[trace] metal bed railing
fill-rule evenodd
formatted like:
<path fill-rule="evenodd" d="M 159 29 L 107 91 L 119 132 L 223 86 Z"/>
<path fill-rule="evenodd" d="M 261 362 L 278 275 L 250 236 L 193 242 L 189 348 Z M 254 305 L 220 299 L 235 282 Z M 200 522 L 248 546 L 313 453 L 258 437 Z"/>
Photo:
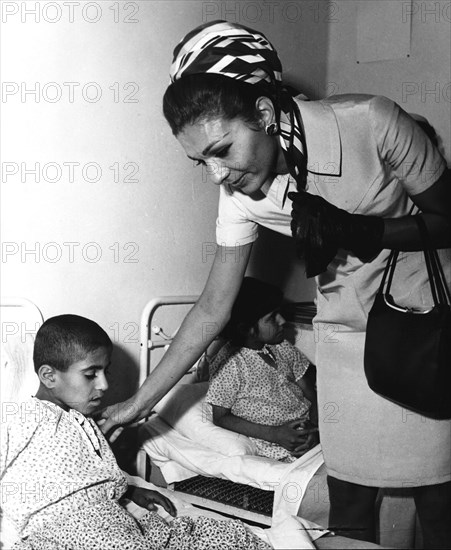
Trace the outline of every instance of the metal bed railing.
<path fill-rule="evenodd" d="M 168 486 L 175 493 L 195 505 L 239 517 L 265 525 L 270 525 L 273 495 L 271 493 L 231 482 L 226 480 L 197 476 L 184 483 L 175 483 Z M 152 352 L 160 348 L 164 348 L 170 345 L 178 329 L 172 334 L 168 335 L 161 327 L 154 324 L 154 319 L 157 311 L 161 308 L 194 304 L 198 298 L 195 294 L 184 296 L 160 296 L 149 301 L 145 306 L 141 314 L 140 337 L 141 346 L 140 355 L 140 386 L 154 368 L 152 361 Z M 138 475 L 149 481 L 152 467 L 145 451 L 141 449 L 137 456 L 137 467 Z M 252 510 L 250 500 L 255 504 L 258 496 L 248 494 L 250 490 L 259 493 L 258 498 L 263 501 L 262 510 L 257 512 Z M 197 489 L 193 492 L 182 486 L 195 484 Z M 228 498 L 223 498 L 226 493 Z"/>
<path fill-rule="evenodd" d="M 271 525 L 272 502 L 273 496 L 271 492 L 259 490 L 252 487 L 238 484 L 223 479 L 207 478 L 197 476 L 182 482 L 171 484 L 170 488 L 180 496 L 188 497 L 192 504 L 251 520 L 263 525 Z M 157 349 L 167 347 L 173 340 L 178 329 L 172 334 L 166 334 L 162 328 L 154 324 L 155 313 L 161 308 L 194 304 L 198 298 L 195 294 L 184 296 L 163 296 L 152 299 L 145 306 L 141 315 L 140 336 L 141 347 L 140 358 L 140 385 L 154 368 L 152 361 L 152 352 Z M 297 302 L 299 303 L 285 305 L 283 313 L 289 323 L 310 323 L 316 309 L 312 302 Z M 151 466 L 150 461 L 144 450 L 140 450 L 137 458 L 138 474 L 149 481 Z"/>
<path fill-rule="evenodd" d="M 164 306 L 176 306 L 193 304 L 198 300 L 199 295 L 186 295 L 184 296 L 162 296 L 154 298 L 147 303 L 142 311 L 140 325 L 140 343 L 141 347 L 140 354 L 140 378 L 139 383 L 141 385 L 152 370 L 151 355 L 152 350 L 165 347 L 171 343 L 175 334 L 168 336 L 158 326 L 159 332 L 152 330 L 154 316 L 158 309 Z M 154 338 L 152 334 L 159 337 Z"/>
<path fill-rule="evenodd" d="M 199 295 L 184 295 L 182 296 L 162 296 L 156 297 L 147 302 L 142 311 L 140 321 L 140 362 L 139 385 L 141 386 L 154 367 L 152 363 L 152 351 L 169 346 L 176 334 L 168 335 L 159 327 L 153 325 L 155 314 L 160 308 L 168 306 L 174 306 L 193 305 L 198 299 Z M 148 481 L 150 477 L 150 462 L 144 450 L 140 449 L 137 454 L 136 463 L 137 471 L 138 475 Z M 145 422 L 148 418 L 144 418 L 141 423 Z"/>

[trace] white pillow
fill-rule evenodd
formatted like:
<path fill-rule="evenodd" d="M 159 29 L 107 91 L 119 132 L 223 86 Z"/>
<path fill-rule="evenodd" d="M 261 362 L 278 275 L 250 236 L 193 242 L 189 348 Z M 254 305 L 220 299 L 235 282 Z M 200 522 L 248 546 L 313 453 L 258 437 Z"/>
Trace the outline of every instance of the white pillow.
<path fill-rule="evenodd" d="M 214 425 L 212 419 L 212 409 L 210 404 L 205 402 L 205 398 L 208 387 L 208 382 L 191 384 L 181 384 L 175 387 L 154 407 L 154 411 L 167 423 L 184 436 L 201 445 L 227 456 L 244 455 L 256 455 L 255 445 L 248 437 Z"/>

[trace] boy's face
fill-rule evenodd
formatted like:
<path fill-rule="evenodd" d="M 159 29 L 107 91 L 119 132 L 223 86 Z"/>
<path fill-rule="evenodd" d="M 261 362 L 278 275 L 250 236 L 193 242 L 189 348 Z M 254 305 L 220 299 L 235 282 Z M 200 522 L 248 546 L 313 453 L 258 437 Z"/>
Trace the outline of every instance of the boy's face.
<path fill-rule="evenodd" d="M 64 409 L 72 408 L 87 416 L 93 413 L 95 409 L 99 407 L 103 394 L 108 388 L 108 383 L 106 377 L 107 368 L 110 364 L 111 350 L 101 347 L 88 353 L 85 358 L 70 365 L 67 371 L 54 370 L 55 378 L 55 384 L 53 390 L 53 394 L 56 403 Z"/>
<path fill-rule="evenodd" d="M 283 324 L 285 324 L 285 320 L 277 309 L 265 315 L 258 320 L 257 327 L 258 332 L 257 336 L 259 341 L 266 344 L 276 344 L 281 343 L 284 338 Z"/>

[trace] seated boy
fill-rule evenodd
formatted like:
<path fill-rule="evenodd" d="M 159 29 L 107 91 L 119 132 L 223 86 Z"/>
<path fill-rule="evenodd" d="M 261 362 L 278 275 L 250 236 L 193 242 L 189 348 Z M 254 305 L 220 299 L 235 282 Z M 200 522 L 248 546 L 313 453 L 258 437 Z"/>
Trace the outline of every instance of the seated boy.
<path fill-rule="evenodd" d="M 128 497 L 147 510 L 155 510 L 154 502 L 162 506 L 173 516 L 176 509 L 169 500 L 158 492 L 129 486 L 104 437 L 90 416 L 99 406 L 108 386 L 106 377 L 112 351 L 112 344 L 107 334 L 93 321 L 74 315 L 61 315 L 47 320 L 37 332 L 33 359 L 40 384 L 36 397 L 18 407 L 16 413 L 5 419 L 1 430 L 2 444 L 1 462 L 2 514 L 13 523 L 20 538 L 13 549 L 46 550 L 103 550 L 107 549 L 136 550 L 167 548 L 244 548 L 267 549 L 268 545 L 254 535 L 239 521 L 220 521 L 206 517 L 198 518 L 179 517 L 168 523 L 155 512 L 148 512 L 138 521 L 122 507 L 121 499 Z"/>
<path fill-rule="evenodd" d="M 211 376 L 206 401 L 212 405 L 214 424 L 250 437 L 256 445 L 258 455 L 290 463 L 318 443 L 317 426 L 316 393 L 304 376 L 309 365 L 308 359 L 294 346 L 284 339 L 283 328 L 285 321 L 279 312 L 283 297 L 282 293 L 278 288 L 253 278 L 245 277 L 234 305 L 230 319 L 223 333 L 230 340 L 220 351 L 210 367 Z"/>

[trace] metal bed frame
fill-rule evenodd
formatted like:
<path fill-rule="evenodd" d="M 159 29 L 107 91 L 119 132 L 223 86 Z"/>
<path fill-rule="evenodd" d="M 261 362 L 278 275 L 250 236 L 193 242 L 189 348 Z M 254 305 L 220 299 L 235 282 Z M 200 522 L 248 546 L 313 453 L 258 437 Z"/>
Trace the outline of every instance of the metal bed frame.
<path fill-rule="evenodd" d="M 140 323 L 140 343 L 141 347 L 140 354 L 140 376 L 139 383 L 141 385 L 152 370 L 151 357 L 151 351 L 160 348 L 164 347 L 170 344 L 175 334 L 168 337 L 160 337 L 156 339 L 152 339 L 152 333 L 157 335 L 162 331 L 156 332 L 152 330 L 152 324 L 153 318 L 158 309 L 165 306 L 177 306 L 194 304 L 200 296 L 197 295 L 188 295 L 184 296 L 163 296 L 154 298 L 147 303 L 142 311 Z"/>
<path fill-rule="evenodd" d="M 216 478 L 207 478 L 200 475 L 181 482 L 169 484 L 167 488 L 173 491 L 178 496 L 196 506 L 219 512 L 223 514 L 239 518 L 266 526 L 271 526 L 273 492 Z M 194 304 L 200 296 L 194 295 L 182 296 L 160 296 L 149 301 L 145 306 L 142 312 L 140 326 L 140 386 L 153 369 L 152 358 L 152 351 L 169 346 L 176 334 L 166 335 L 161 328 L 153 324 L 154 316 L 160 308 L 168 306 L 178 306 Z M 144 450 L 140 448 L 137 458 L 137 467 L 138 475 L 148 481 L 150 478 L 152 466 Z M 187 374 L 193 373 L 191 368 Z M 154 478 L 153 483 L 158 484 Z"/>
<path fill-rule="evenodd" d="M 23 307 L 28 309 L 33 310 L 40 322 L 43 322 L 43 317 L 42 313 L 38 307 L 31 301 L 27 299 L 19 297 L 1 297 L 0 302 L 0 307 Z"/>

